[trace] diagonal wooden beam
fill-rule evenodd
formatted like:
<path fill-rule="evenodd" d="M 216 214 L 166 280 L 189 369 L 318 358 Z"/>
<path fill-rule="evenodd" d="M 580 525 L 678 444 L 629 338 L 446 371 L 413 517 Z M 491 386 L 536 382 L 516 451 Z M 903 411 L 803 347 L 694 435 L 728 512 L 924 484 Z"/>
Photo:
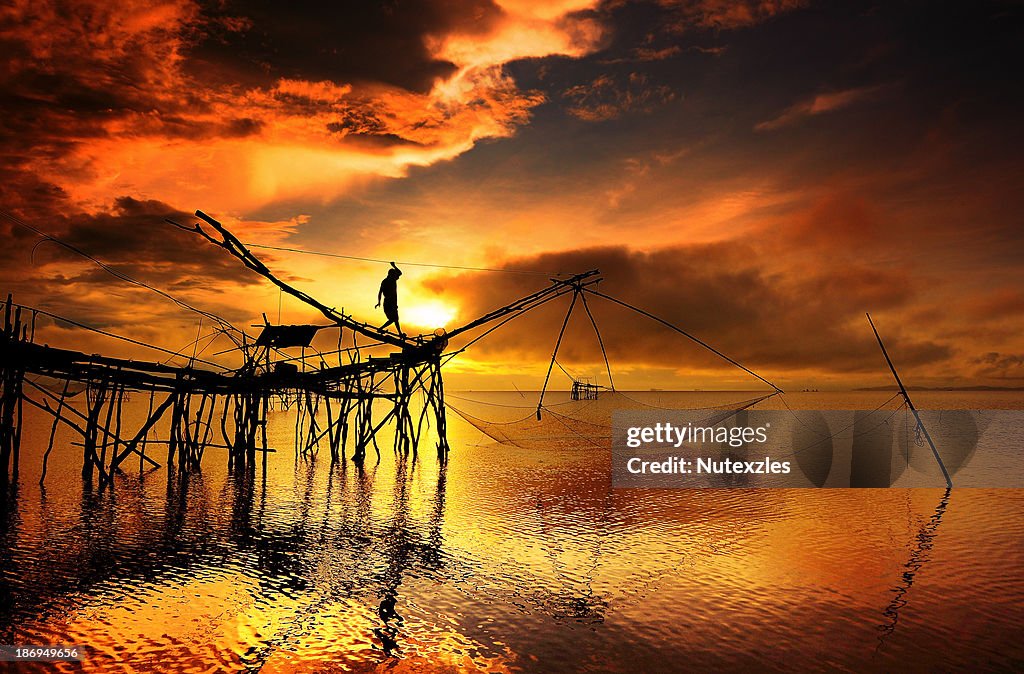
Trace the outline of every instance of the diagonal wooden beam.
<path fill-rule="evenodd" d="M 384 331 L 364 323 L 358 322 L 280 279 L 233 234 L 218 221 L 198 209 L 194 214 L 207 223 L 220 235 L 219 239 L 208 232 L 198 223 L 190 228 L 170 220 L 168 222 L 183 230 L 197 234 L 211 243 L 223 249 L 242 262 L 244 266 L 267 279 L 283 291 L 318 310 L 324 316 L 341 327 L 345 327 L 378 341 L 402 348 L 416 346 L 416 342 Z"/>
<path fill-rule="evenodd" d="M 174 402 L 179 394 L 176 393 L 170 393 L 161 405 L 156 408 L 136 435 L 125 444 L 125 449 L 119 454 L 114 459 L 111 466 L 111 474 L 130 454 L 135 453 L 155 467 L 159 467 L 159 464 L 139 452 L 137 447 L 141 440 L 148 435 L 149 432 L 162 417 L 165 412 Z"/>

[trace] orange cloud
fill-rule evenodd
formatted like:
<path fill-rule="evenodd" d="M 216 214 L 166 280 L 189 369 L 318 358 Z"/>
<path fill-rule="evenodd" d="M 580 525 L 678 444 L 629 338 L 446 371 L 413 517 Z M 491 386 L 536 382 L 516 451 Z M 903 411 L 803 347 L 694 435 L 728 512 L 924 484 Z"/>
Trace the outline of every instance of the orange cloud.
<path fill-rule="evenodd" d="M 660 0 L 661 5 L 675 10 L 681 16 L 676 26 L 676 30 L 684 30 L 691 27 L 710 29 L 736 29 L 758 24 L 780 14 L 799 9 L 807 4 L 806 0 Z"/>
<path fill-rule="evenodd" d="M 754 128 L 758 131 L 770 131 L 794 124 L 805 118 L 839 110 L 875 97 L 889 87 L 883 85 L 854 88 L 838 91 L 820 93 L 799 102 L 788 108 L 775 118 L 758 123 Z"/>
<path fill-rule="evenodd" d="M 544 254 L 509 262 L 509 268 L 583 270 L 597 268 L 603 273 L 602 291 L 650 311 L 700 336 L 714 335 L 715 346 L 752 367 L 782 371 L 810 371 L 827 365 L 837 371 L 860 373 L 877 370 L 876 348 L 864 323 L 864 311 L 899 310 L 910 302 L 917 291 L 905 272 L 849 266 L 830 268 L 774 268 L 768 250 L 753 243 L 732 240 L 718 243 L 662 246 L 645 252 L 617 245 Z M 667 331 L 595 298 L 590 304 L 600 324 L 608 354 L 617 365 L 699 369 L 717 376 L 730 375 L 730 366 Z M 517 355 L 525 362 L 541 361 L 550 350 L 550 342 L 536 336 L 557 334 L 567 300 L 558 307 L 548 307 L 509 325 L 474 347 L 474 357 L 514 360 Z M 479 315 L 513 297 L 524 295 L 537 286 L 537 278 L 510 275 L 480 284 L 468 275 L 438 276 L 424 286 L 461 306 L 464 317 Z M 577 317 L 564 344 L 563 363 L 599 364 L 601 355 L 588 320 Z M 907 365 L 940 363 L 951 355 L 949 345 L 932 340 L 892 335 Z"/>
<path fill-rule="evenodd" d="M 644 74 L 633 72 L 621 84 L 610 76 L 602 75 L 587 84 L 576 85 L 563 92 L 563 96 L 571 102 L 568 110 L 570 114 L 585 121 L 605 121 L 619 117 L 629 112 L 648 112 L 675 99 L 677 94 L 668 86 L 651 84 Z"/>
<path fill-rule="evenodd" d="M 462 73 L 499 66 L 510 61 L 556 55 L 580 57 L 597 49 L 605 35 L 602 25 L 593 18 L 580 14 L 584 10 L 596 8 L 600 3 L 593 0 L 564 0 L 540 3 L 523 0 L 499 0 L 498 4 L 503 11 L 502 17 L 483 35 L 458 33 L 434 37 L 428 43 L 431 52 L 439 58 L 453 62 L 460 67 Z"/>
<path fill-rule="evenodd" d="M 343 67 L 315 78 L 316 64 L 331 59 L 292 40 L 292 53 L 265 52 L 267 68 L 300 54 L 299 68 L 273 70 L 274 77 L 234 76 L 242 48 L 218 53 L 218 45 L 277 27 L 219 9 L 184 0 L 138 2 L 126 7 L 86 0 L 62 6 L 17 2 L 0 9 L 0 35 L 9 56 L 0 71 L 0 85 L 5 89 L 0 194 L 4 207 L 135 277 L 245 325 L 274 293 L 261 291 L 257 279 L 217 250 L 162 223 L 164 216 L 189 224 L 193 207 L 209 209 L 244 238 L 272 244 L 294 234 L 306 219 L 304 215 L 261 222 L 237 216 L 267 204 L 296 199 L 328 201 L 369 180 L 404 176 L 410 168 L 453 159 L 484 139 L 511 136 L 545 97 L 538 92 L 521 90 L 503 67 L 507 61 L 558 54 L 577 58 L 596 48 L 604 35 L 598 22 L 576 13 L 593 6 L 593 2 L 509 3 L 495 9 L 479 2 L 480 22 L 464 20 L 462 6 L 417 8 L 427 28 L 394 22 L 382 26 L 401 47 L 421 42 L 424 54 L 395 53 L 393 68 L 418 59 L 411 70 L 440 74 L 425 88 L 379 74 L 371 62 L 350 72 Z M 5 287 L 23 299 L 71 297 L 89 307 L 87 323 L 120 326 L 140 338 L 166 344 L 185 338 L 195 329 L 194 317 L 144 291 L 114 284 L 92 265 L 45 244 L 29 259 L 35 238 L 4 224 L 4 239 L 17 243 L 2 253 Z M 307 264 L 301 268 L 318 278 L 300 282 L 326 297 L 337 291 L 336 270 Z M 449 307 L 436 303 L 418 319 L 427 325 L 447 320 Z M 259 251 L 272 267 L 281 262 Z M 354 309 L 371 311 L 372 300 Z M 45 328 L 61 336 L 59 325 Z"/>
<path fill-rule="evenodd" d="M 149 62 L 150 70 L 131 74 L 147 76 L 170 75 L 181 60 L 182 32 L 198 20 L 199 9 L 197 4 L 188 0 L 140 0 L 135 2 L 115 4 L 98 0 L 82 0 L 72 3 L 42 3 L 29 0 L 15 0 L 0 11 L 0 36 L 17 43 L 23 56 L 38 62 L 48 62 L 51 70 L 59 70 L 63 61 L 78 64 L 84 59 L 96 65 L 120 63 L 127 58 Z M 95 70 L 91 75 L 98 76 L 104 74 Z M 12 70 L 19 69 L 16 63 Z"/>
<path fill-rule="evenodd" d="M 46 110 L 48 130 L 60 127 L 59 148 L 33 159 L 31 168 L 41 179 L 60 186 L 73 200 L 99 210 L 116 193 L 197 205 L 216 202 L 220 209 L 236 212 L 284 199 L 313 198 L 328 201 L 367 179 L 404 176 L 411 167 L 426 166 L 458 156 L 482 139 L 509 136 L 530 117 L 530 110 L 545 99 L 540 93 L 520 90 L 502 68 L 507 61 L 558 54 L 575 57 L 596 49 L 603 34 L 599 23 L 576 13 L 595 3 L 575 1 L 543 5 L 508 2 L 487 30 L 474 29 L 422 36 L 434 59 L 453 63 L 456 69 L 423 93 L 383 82 L 280 78 L 268 85 L 212 84 L 188 67 L 188 38 L 210 29 L 210 21 L 190 2 L 150 2 L 123 11 L 94 1 L 76 4 L 69 16 L 22 2 L 7 10 L 6 38 L 24 48 L 23 58 L 9 63 L 9 78 L 26 100 L 40 94 L 29 89 L 28 73 L 43 72 L 66 83 L 96 99 L 95 110 L 69 124 L 57 94 Z M 245 21 L 220 19 L 218 28 L 237 32 L 249 29 Z M 57 45 L 73 45 L 58 55 Z"/>

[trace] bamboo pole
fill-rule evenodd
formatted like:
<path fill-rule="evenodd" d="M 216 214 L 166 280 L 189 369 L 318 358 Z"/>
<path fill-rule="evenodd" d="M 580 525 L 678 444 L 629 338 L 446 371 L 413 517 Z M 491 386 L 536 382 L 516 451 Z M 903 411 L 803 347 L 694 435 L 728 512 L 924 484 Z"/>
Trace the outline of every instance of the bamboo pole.
<path fill-rule="evenodd" d="M 574 293 L 556 341 L 551 359 L 539 397 L 536 412 L 536 417 L 539 422 L 541 419 L 541 411 L 546 390 L 552 370 L 556 360 L 558 351 L 567 326 L 579 295 L 578 289 Z"/>
<path fill-rule="evenodd" d="M 932 439 L 909 395 L 895 367 L 869 314 L 865 314 L 874 333 L 883 355 L 899 388 L 901 394 L 913 414 L 927 441 L 945 479 L 947 488 L 952 488 L 952 480 Z"/>
<path fill-rule="evenodd" d="M 58 426 L 65 403 L 66 396 L 70 385 L 70 380 L 65 380 L 65 382 L 51 428 L 49 436 L 47 448 L 43 458 L 41 475 L 39 481 L 39 485 L 42 486 L 46 477 L 49 457 L 52 451 L 56 430 Z"/>

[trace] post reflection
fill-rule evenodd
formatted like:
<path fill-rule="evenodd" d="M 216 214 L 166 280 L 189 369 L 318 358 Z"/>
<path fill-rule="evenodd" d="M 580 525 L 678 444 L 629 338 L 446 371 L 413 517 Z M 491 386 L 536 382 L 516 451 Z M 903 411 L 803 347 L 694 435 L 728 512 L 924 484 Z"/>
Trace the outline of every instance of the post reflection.
<path fill-rule="evenodd" d="M 899 583 L 892 590 L 893 598 L 883 611 L 886 621 L 878 626 L 879 634 L 875 654 L 877 655 L 883 648 L 887 639 L 895 632 L 900 616 L 900 610 L 908 604 L 906 597 L 915 581 L 917 575 L 929 560 L 930 551 L 932 550 L 939 525 L 950 501 L 951 489 L 947 487 L 934 511 L 921 527 L 915 537 L 915 546 L 911 552 L 908 561 L 904 564 Z"/>
<path fill-rule="evenodd" d="M 295 501 L 287 513 L 275 508 L 272 493 L 266 514 L 253 509 L 258 496 L 252 472 L 233 473 L 225 483 L 223 500 L 232 505 L 226 533 L 230 543 L 255 554 L 255 573 L 268 602 L 279 593 L 287 598 L 303 597 L 303 609 L 287 633 L 276 633 L 274 640 L 284 644 L 292 637 L 322 629 L 319 613 L 355 598 L 368 606 L 377 623 L 366 626 L 368 635 L 384 657 L 400 656 L 405 620 L 401 613 L 403 587 L 408 574 L 422 575 L 442 572 L 446 557 L 443 550 L 447 476 L 447 466 L 438 464 L 436 478 L 412 459 L 397 457 L 394 464 L 365 465 L 319 462 L 313 456 L 296 464 Z M 272 649 L 255 649 L 245 656 L 249 666 L 270 656 Z M 419 518 L 413 514 L 413 502 L 425 497 L 429 506 Z M 419 491 L 423 479 L 435 481 L 427 495 Z M 388 498 L 382 500 L 382 488 L 388 488 Z"/>
<path fill-rule="evenodd" d="M 14 552 L 16 548 L 15 543 L 19 535 L 20 528 L 20 519 L 18 507 L 18 482 L 2 480 L 0 484 L 2 491 L 0 495 L 0 569 L 5 570 L 0 576 L 0 617 L 13 614 L 17 599 L 16 589 L 8 578 L 18 570 Z M 0 621 L 0 637 L 7 643 L 13 643 L 13 624 L 6 624 L 6 621 Z"/>

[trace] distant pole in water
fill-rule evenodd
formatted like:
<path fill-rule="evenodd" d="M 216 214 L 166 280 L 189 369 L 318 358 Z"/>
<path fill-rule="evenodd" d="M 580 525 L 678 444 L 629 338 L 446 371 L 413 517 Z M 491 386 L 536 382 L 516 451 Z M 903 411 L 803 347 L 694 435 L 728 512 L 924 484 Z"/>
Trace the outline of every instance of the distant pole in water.
<path fill-rule="evenodd" d="M 903 397 L 909 408 L 915 417 L 918 426 L 922 431 L 945 478 L 947 488 L 951 488 L 953 485 L 949 474 L 940 456 L 934 443 L 922 421 L 917 410 L 912 401 L 896 370 L 892 361 L 889 356 L 876 327 L 871 318 L 869 313 L 865 313 L 867 317 L 881 350 L 899 388 L 900 393 Z"/>

